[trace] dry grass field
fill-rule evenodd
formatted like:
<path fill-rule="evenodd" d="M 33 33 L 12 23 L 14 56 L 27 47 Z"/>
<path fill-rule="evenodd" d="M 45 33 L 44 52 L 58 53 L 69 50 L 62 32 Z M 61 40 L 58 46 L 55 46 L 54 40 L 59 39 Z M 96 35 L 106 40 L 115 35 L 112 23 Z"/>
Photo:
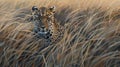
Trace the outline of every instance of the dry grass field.
<path fill-rule="evenodd" d="M 0 0 L 0 67 L 120 67 L 120 0 Z M 47 46 L 45 46 L 45 42 L 41 39 L 36 39 L 32 34 L 33 25 L 32 24 L 28 19 L 30 17 L 31 11 L 32 6 L 36 6 L 40 7 L 45 6 L 45 7 L 56 6 L 56 10 L 55 17 L 56 18 L 58 23 L 65 27 L 64 37 L 59 41 L 54 44 Z"/>

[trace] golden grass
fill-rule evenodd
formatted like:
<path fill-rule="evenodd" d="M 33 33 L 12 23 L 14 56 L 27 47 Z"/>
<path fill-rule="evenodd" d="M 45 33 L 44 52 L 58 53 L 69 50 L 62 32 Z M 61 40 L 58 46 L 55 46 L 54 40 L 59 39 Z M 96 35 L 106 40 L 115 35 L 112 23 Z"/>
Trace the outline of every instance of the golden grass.
<path fill-rule="evenodd" d="M 120 1 L 118 0 L 0 0 L 0 67 L 10 67 L 8 66 L 15 67 L 15 66 L 22 67 L 119 67 L 120 65 L 120 51 L 119 53 L 120 45 Z M 46 44 L 45 40 L 35 38 L 32 34 L 33 25 L 30 21 L 26 20 L 30 15 L 32 6 L 37 6 L 39 7 L 44 6 L 48 7 L 52 6 L 55 5 L 56 7 L 56 12 L 55 16 L 58 22 L 64 26 L 65 28 L 64 37 L 58 42 L 54 44 L 50 45 Z"/>

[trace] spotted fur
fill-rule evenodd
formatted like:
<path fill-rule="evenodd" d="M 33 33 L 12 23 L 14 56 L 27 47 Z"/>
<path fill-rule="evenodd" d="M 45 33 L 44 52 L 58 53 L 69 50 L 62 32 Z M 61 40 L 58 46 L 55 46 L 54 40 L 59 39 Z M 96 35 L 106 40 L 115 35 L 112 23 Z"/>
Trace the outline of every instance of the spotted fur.
<path fill-rule="evenodd" d="M 58 41 L 62 38 L 64 31 L 64 27 L 63 27 L 59 24 L 57 22 L 54 15 L 55 15 L 55 7 L 49 7 L 51 8 L 43 7 L 38 8 L 34 6 L 32 8 L 32 14 L 34 27 L 33 32 L 36 33 L 42 37 L 46 38 L 47 39 L 51 41 L 51 43 L 57 42 Z M 44 29 L 41 33 L 41 27 L 44 27 Z M 46 37 L 47 35 L 47 38 Z"/>

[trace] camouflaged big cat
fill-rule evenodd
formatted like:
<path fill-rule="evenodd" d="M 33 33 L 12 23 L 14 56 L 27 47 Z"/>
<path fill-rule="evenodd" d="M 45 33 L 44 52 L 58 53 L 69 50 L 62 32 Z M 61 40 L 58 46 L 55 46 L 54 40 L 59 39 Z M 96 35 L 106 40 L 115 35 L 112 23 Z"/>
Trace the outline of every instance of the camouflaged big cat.
<path fill-rule="evenodd" d="M 32 9 L 32 15 L 33 21 L 32 21 L 34 25 L 34 27 L 33 32 L 36 33 L 37 33 L 38 37 L 42 37 L 51 41 L 51 42 L 55 42 L 60 40 L 63 36 L 64 32 L 64 27 L 59 24 L 56 20 L 54 14 L 55 16 L 55 7 L 54 6 L 49 8 L 45 7 L 42 7 L 38 8 L 35 6 L 33 6 Z"/>

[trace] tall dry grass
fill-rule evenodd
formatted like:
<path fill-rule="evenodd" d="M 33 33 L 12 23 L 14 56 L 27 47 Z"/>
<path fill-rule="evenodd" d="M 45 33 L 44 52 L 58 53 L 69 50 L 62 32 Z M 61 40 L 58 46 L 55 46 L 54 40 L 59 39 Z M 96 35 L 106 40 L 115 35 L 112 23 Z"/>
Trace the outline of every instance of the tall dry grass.
<path fill-rule="evenodd" d="M 0 0 L 0 67 L 119 67 L 120 65 L 120 51 L 119 53 L 120 47 L 120 1 L 118 0 L 66 0 Z M 45 43 L 43 39 L 37 39 L 32 35 L 32 31 L 33 26 L 31 22 L 27 20 L 26 19 L 30 17 L 31 9 L 32 6 L 37 6 L 39 7 L 44 6 L 48 7 L 52 6 L 55 5 L 56 7 L 56 12 L 55 16 L 58 22 L 65 27 L 64 38 L 63 36 L 62 40 L 54 44 L 48 46 L 46 42 Z"/>

